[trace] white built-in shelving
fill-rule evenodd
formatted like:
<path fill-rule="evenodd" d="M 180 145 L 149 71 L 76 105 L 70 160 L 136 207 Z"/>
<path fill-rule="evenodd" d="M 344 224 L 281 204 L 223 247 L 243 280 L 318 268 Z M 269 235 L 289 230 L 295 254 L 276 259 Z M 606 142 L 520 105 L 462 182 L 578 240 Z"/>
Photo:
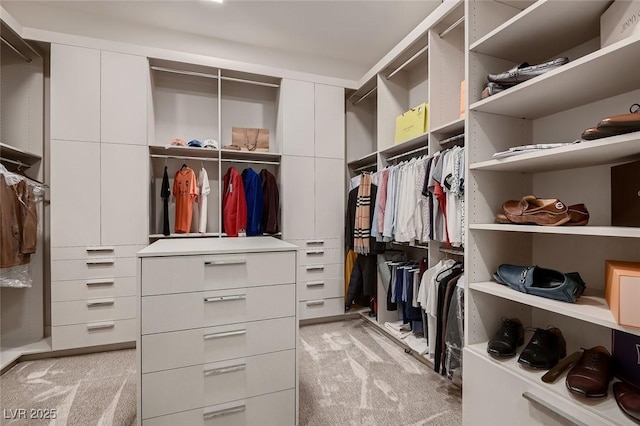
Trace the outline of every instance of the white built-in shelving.
<path fill-rule="evenodd" d="M 544 226 L 532 225 L 510 224 L 498 224 L 490 223 L 484 224 L 478 223 L 474 223 L 469 225 L 470 230 L 509 232 L 540 234 L 548 234 L 578 236 L 611 237 L 624 238 L 640 238 L 640 228 L 612 226 L 594 226 L 590 225 L 584 226 Z"/>

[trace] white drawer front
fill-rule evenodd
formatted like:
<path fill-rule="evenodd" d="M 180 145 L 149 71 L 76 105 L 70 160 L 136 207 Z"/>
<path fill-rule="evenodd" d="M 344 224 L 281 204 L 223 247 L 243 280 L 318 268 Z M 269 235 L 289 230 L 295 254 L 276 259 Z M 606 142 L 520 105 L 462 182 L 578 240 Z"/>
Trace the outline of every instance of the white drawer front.
<path fill-rule="evenodd" d="M 298 282 L 315 281 L 330 278 L 340 278 L 344 279 L 344 263 L 340 263 L 336 264 L 325 264 L 303 265 L 298 265 Z"/>
<path fill-rule="evenodd" d="M 142 336 L 142 372 L 145 373 L 225 360 L 291 349 L 295 348 L 296 326 L 295 317 L 276 319 L 214 327 L 148 335 Z"/>
<path fill-rule="evenodd" d="M 158 372 L 142 374 L 142 419 L 169 414 L 180 411 L 190 410 L 289 389 L 295 388 L 295 349 L 269 354 Z"/>
<path fill-rule="evenodd" d="M 84 300 L 94 298 L 137 296 L 136 277 L 117 277 L 115 278 L 105 278 L 81 280 L 52 282 L 51 291 L 52 302 L 56 302 L 76 300 Z"/>
<path fill-rule="evenodd" d="M 344 249 L 344 243 L 343 238 L 318 238 L 316 239 L 286 239 L 286 241 L 291 243 L 299 247 L 299 249 L 305 250 L 308 249 Z"/>
<path fill-rule="evenodd" d="M 216 290 L 257 286 L 295 283 L 295 252 L 279 252 L 277 253 L 262 253 L 236 254 L 182 258 L 159 258 L 143 259 L 143 295 L 151 295 L 208 290 Z"/>
<path fill-rule="evenodd" d="M 320 299 L 303 301 L 299 302 L 298 316 L 299 320 L 319 318 L 345 314 L 344 300 L 343 296 L 338 298 Z"/>
<path fill-rule="evenodd" d="M 71 260 L 59 260 L 51 262 L 51 281 L 64 281 L 100 278 L 127 277 L 136 277 L 136 258 L 99 257 L 98 258 Z"/>
<path fill-rule="evenodd" d="M 299 250 L 298 263 L 300 265 L 329 264 L 335 264 L 344 263 L 343 249 L 331 249 L 319 247 L 317 248 L 307 248 L 303 250 Z"/>
<path fill-rule="evenodd" d="M 329 279 L 321 279 L 316 281 L 300 282 L 298 284 L 298 300 L 303 301 L 312 300 L 341 297 L 344 295 L 344 279 L 331 278 Z"/>
<path fill-rule="evenodd" d="M 134 319 L 126 320 L 104 321 L 81 324 L 52 327 L 52 350 L 58 350 L 75 348 L 135 341 L 138 334 L 138 321 Z"/>
<path fill-rule="evenodd" d="M 295 284 L 214 291 L 142 297 L 142 334 L 148 334 L 215 326 L 291 316 L 295 315 Z"/>
<path fill-rule="evenodd" d="M 142 422 L 143 426 L 174 426 L 178 425 L 201 426 L 293 426 L 295 422 L 295 390 L 288 390 L 203 408 L 149 419 Z"/>
<path fill-rule="evenodd" d="M 135 296 L 117 298 L 112 297 L 72 301 L 56 302 L 52 303 L 51 316 L 52 326 L 56 326 L 78 324 L 90 322 L 126 319 L 132 319 L 137 317 L 136 310 L 136 306 L 138 298 Z"/>
<path fill-rule="evenodd" d="M 82 260 L 87 258 L 104 257 L 114 257 L 118 258 L 129 257 L 136 257 L 136 253 L 147 246 L 141 245 L 115 246 L 104 245 L 102 246 L 70 247 L 51 247 L 51 260 Z"/>

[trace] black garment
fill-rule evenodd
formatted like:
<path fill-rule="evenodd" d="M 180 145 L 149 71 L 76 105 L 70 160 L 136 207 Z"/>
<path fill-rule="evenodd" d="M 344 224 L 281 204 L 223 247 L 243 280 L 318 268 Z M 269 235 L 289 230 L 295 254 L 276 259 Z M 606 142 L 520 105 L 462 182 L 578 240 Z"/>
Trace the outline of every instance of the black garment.
<path fill-rule="evenodd" d="M 433 212 L 433 194 L 428 190 L 430 172 L 434 162 L 434 156 L 428 159 L 426 168 L 425 173 L 425 178 L 422 190 L 422 195 L 426 197 L 428 202 L 429 212 Z M 434 221 L 430 220 L 429 235 L 429 239 L 433 240 L 434 231 L 433 222 Z"/>
<path fill-rule="evenodd" d="M 349 192 L 347 207 L 347 215 L 345 223 L 345 242 L 347 249 L 354 250 L 354 233 L 356 213 L 356 204 L 357 202 L 358 186 Z M 371 200 L 375 200 L 377 195 L 377 186 L 371 183 L 370 197 Z M 376 241 L 375 237 L 371 237 L 369 246 L 372 254 L 375 252 L 375 247 Z M 370 224 L 369 229 L 372 229 L 373 220 L 374 206 L 375 202 L 373 202 L 371 206 L 370 217 Z"/>
<path fill-rule="evenodd" d="M 270 234 L 274 234 L 278 232 L 279 195 L 279 190 L 275 176 L 266 169 L 263 169 L 260 173 L 262 183 L 263 197 L 263 204 L 264 202 L 262 222 L 263 232 Z"/>
<path fill-rule="evenodd" d="M 459 266 L 455 266 L 447 271 L 443 271 L 439 274 L 442 276 L 435 279 L 439 282 L 438 287 L 437 314 L 436 321 L 437 319 L 436 336 L 430 336 L 430 338 L 436 337 L 435 338 L 434 371 L 440 372 L 442 356 L 442 344 L 443 338 L 442 327 L 443 321 L 442 317 L 446 298 L 447 288 L 450 282 L 462 275 L 462 270 Z"/>
<path fill-rule="evenodd" d="M 167 166 L 165 166 L 163 176 L 161 190 L 160 194 L 163 199 L 164 210 L 163 225 L 163 233 L 166 237 L 170 235 L 169 217 L 169 209 L 168 205 L 169 201 L 170 193 L 169 179 L 167 171 Z"/>
<path fill-rule="evenodd" d="M 349 282 L 348 292 L 345 306 L 350 307 L 354 302 L 362 306 L 368 306 L 371 297 L 376 295 L 377 283 L 376 256 L 368 256 L 358 255 L 354 263 Z"/>

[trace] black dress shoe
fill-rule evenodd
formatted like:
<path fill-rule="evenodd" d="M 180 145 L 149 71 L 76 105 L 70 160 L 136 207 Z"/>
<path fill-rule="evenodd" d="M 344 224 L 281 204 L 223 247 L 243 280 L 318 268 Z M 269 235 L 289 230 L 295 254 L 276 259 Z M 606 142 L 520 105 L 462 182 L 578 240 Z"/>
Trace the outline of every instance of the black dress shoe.
<path fill-rule="evenodd" d="M 524 344 L 524 329 L 522 324 L 519 319 L 515 318 L 510 319 L 503 317 L 501 326 L 495 334 L 493 338 L 488 342 L 487 352 L 498 357 L 508 357 L 515 356 L 517 347 Z"/>
<path fill-rule="evenodd" d="M 560 360 L 566 356 L 566 342 L 560 330 L 554 327 L 546 329 L 536 329 L 535 333 L 521 354 L 518 360 L 519 363 L 532 368 L 543 369 L 549 369 L 555 366 Z"/>
<path fill-rule="evenodd" d="M 568 63 L 570 61 L 565 57 L 561 57 L 548 62 L 536 65 L 530 65 L 527 63 L 520 64 L 510 70 L 501 73 L 488 75 L 488 80 L 505 87 L 513 86 L 548 72 Z"/>

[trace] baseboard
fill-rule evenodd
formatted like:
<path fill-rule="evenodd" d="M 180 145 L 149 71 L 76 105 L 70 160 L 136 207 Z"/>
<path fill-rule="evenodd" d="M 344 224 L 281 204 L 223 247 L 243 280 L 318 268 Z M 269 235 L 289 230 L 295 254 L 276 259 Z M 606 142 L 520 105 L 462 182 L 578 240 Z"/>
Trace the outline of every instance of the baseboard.
<path fill-rule="evenodd" d="M 19 362 L 37 360 L 43 359 L 65 357 L 90 354 L 95 353 L 129 349 L 136 349 L 136 341 L 131 342 L 125 342 L 121 343 L 88 347 L 58 350 L 35 354 L 25 355 L 22 356 L 16 361 Z"/>

